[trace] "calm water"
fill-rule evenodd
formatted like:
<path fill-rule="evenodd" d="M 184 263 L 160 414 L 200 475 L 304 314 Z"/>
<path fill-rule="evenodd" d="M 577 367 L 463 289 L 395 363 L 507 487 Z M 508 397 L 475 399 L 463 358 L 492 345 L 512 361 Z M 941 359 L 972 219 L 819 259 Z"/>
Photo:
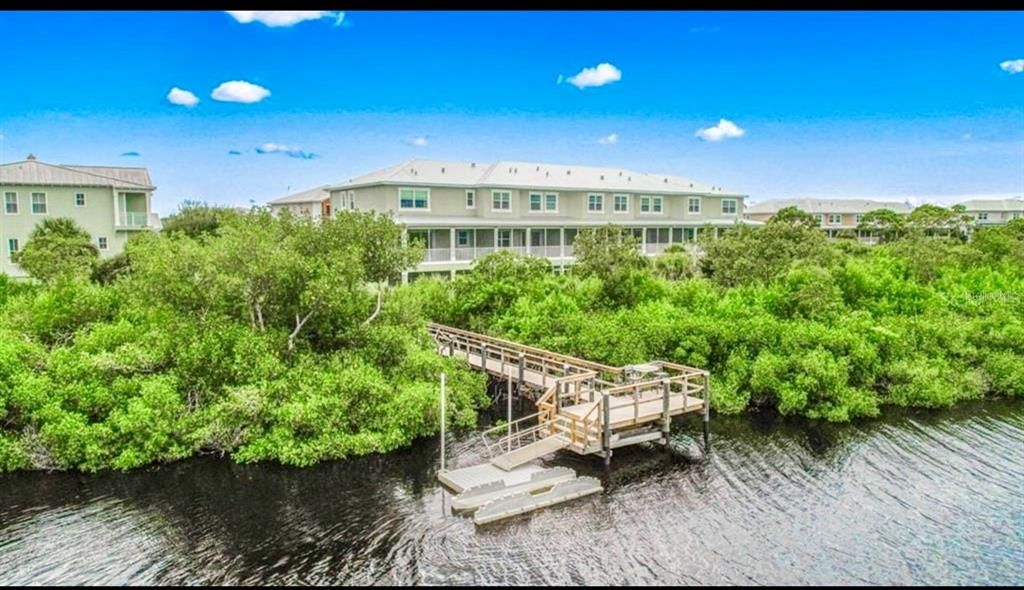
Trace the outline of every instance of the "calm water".
<path fill-rule="evenodd" d="M 598 459 L 561 456 L 552 461 L 604 479 L 606 493 L 477 529 L 469 519 L 444 514 L 448 498 L 437 485 L 438 447 L 428 440 L 407 452 L 298 469 L 270 465 L 240 466 L 218 459 L 200 459 L 124 475 L 19 474 L 0 477 L 0 584 L 108 583 L 513 584 L 725 583 L 800 584 L 1024 584 L 1024 404 L 988 401 L 941 413 L 913 413 L 857 426 L 820 428 L 764 417 L 713 420 L 714 447 L 709 461 L 700 460 L 698 421 L 682 420 L 675 423 L 675 442 L 690 458 L 638 447 L 618 451 L 607 475 Z M 473 436 L 450 445 L 468 452 Z"/>

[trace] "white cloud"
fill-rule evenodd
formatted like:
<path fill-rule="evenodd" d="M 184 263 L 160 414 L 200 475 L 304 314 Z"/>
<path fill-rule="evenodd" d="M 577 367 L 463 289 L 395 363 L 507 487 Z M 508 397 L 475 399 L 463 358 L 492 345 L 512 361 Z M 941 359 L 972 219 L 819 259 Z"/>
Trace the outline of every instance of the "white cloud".
<path fill-rule="evenodd" d="M 596 87 L 605 85 L 620 80 L 622 76 L 621 70 L 609 63 L 602 63 L 592 68 L 584 68 L 577 74 L 566 79 L 570 83 L 581 89 L 588 87 Z"/>
<path fill-rule="evenodd" d="M 1013 60 L 1008 60 L 1000 63 L 1000 68 L 1005 71 L 1014 74 L 1024 73 L 1024 59 L 1017 59 Z"/>
<path fill-rule="evenodd" d="M 221 84 L 212 92 L 211 97 L 215 100 L 228 102 L 251 103 L 258 102 L 271 95 L 269 90 L 261 86 L 244 81 L 229 81 Z"/>
<path fill-rule="evenodd" d="M 695 135 L 705 141 L 714 142 L 729 138 L 737 138 L 743 136 L 745 131 L 733 122 L 725 119 L 720 119 L 719 123 L 714 126 L 698 130 Z"/>
<path fill-rule="evenodd" d="M 599 138 L 598 141 L 599 144 L 606 145 L 616 144 L 619 138 L 617 133 L 612 133 L 604 137 Z"/>
<path fill-rule="evenodd" d="M 428 138 L 425 136 L 418 136 L 407 139 L 406 144 L 418 147 L 424 147 L 428 145 Z"/>
<path fill-rule="evenodd" d="M 285 27 L 294 25 L 307 20 L 317 20 L 323 18 L 335 18 L 335 26 L 343 22 L 345 13 L 338 11 L 224 11 L 241 23 L 260 22 L 269 27 Z"/>
<path fill-rule="evenodd" d="M 166 97 L 169 102 L 173 104 L 189 107 L 195 106 L 199 101 L 195 94 L 189 91 L 181 89 L 177 87 L 173 87 L 169 92 Z"/>
<path fill-rule="evenodd" d="M 255 148 L 256 153 L 261 154 L 268 154 L 281 153 L 293 158 L 306 159 L 313 159 L 319 157 L 317 154 L 303 151 L 297 147 L 269 142 Z"/>

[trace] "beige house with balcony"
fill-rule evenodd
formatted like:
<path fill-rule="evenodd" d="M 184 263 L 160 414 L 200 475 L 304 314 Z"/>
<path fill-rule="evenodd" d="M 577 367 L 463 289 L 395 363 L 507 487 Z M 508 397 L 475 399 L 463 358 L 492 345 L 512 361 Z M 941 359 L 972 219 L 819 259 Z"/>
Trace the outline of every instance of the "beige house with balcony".
<path fill-rule="evenodd" d="M 330 195 L 326 185 L 286 196 L 267 202 L 272 214 L 277 214 L 282 211 L 287 210 L 296 215 L 305 215 L 317 219 L 330 216 L 331 209 L 330 202 Z"/>
<path fill-rule="evenodd" d="M 407 238 L 421 240 L 426 247 L 425 258 L 415 273 L 449 273 L 469 268 L 473 260 L 500 248 L 549 258 L 560 269 L 573 262 L 573 239 L 582 228 L 611 224 L 629 227 L 640 240 L 642 250 L 649 255 L 661 254 L 670 244 L 693 242 L 702 231 L 720 232 L 744 222 L 744 195 L 674 175 L 645 173 L 625 169 L 510 161 L 487 163 L 416 159 L 329 186 L 331 210 L 362 209 L 393 213 L 396 221 L 406 226 Z"/>
<path fill-rule="evenodd" d="M 883 201 L 864 199 L 824 199 L 803 198 L 799 199 L 782 199 L 770 200 L 748 206 L 745 213 L 745 218 L 752 221 L 766 222 L 781 210 L 787 207 L 796 207 L 816 217 L 822 230 L 830 237 L 834 237 L 844 230 L 852 231 L 859 238 L 865 241 L 873 241 L 869 233 L 858 229 L 863 215 L 873 210 L 888 209 L 902 215 L 908 215 L 915 208 L 907 202 Z"/>
<path fill-rule="evenodd" d="M 155 189 L 146 168 L 62 165 L 39 162 L 31 153 L 24 161 L 0 164 L 0 195 L 3 199 L 0 214 L 0 273 L 24 278 L 25 272 L 11 261 L 11 255 L 24 246 L 37 222 L 49 217 L 68 217 L 74 220 L 91 235 L 103 258 L 121 252 L 128 237 L 134 232 L 154 229 L 160 220 L 151 211 L 152 194 Z"/>
<path fill-rule="evenodd" d="M 966 200 L 961 203 L 964 207 L 965 213 L 973 217 L 979 226 L 1003 225 L 1013 219 L 1024 218 L 1024 198 L 1016 197 L 1001 199 L 984 199 Z"/>

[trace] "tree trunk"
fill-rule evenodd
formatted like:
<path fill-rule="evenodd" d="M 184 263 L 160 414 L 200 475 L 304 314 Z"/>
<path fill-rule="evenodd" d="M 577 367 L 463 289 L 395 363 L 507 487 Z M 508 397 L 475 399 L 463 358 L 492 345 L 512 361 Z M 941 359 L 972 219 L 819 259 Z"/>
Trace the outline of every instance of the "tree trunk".
<path fill-rule="evenodd" d="M 362 325 L 365 326 L 369 324 L 378 315 L 381 310 L 382 306 L 382 301 L 383 287 L 379 287 L 377 294 L 377 300 L 375 309 L 371 315 L 364 321 Z"/>
<path fill-rule="evenodd" d="M 314 312 L 311 309 L 306 315 L 306 316 L 300 319 L 297 313 L 295 317 L 296 321 L 296 326 L 295 328 L 288 337 L 287 345 L 288 351 L 294 350 L 295 339 L 304 325 Z"/>

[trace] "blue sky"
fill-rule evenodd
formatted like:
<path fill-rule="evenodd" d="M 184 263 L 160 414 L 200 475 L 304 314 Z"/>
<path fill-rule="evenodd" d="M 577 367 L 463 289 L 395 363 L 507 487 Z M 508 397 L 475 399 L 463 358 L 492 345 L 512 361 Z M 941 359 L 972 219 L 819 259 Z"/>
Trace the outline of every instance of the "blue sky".
<path fill-rule="evenodd" d="M 750 195 L 752 201 L 785 196 L 914 196 L 935 202 L 968 194 L 1024 194 L 1024 70 L 1024 13 L 576 12 L 346 12 L 270 27 L 258 18 L 205 12 L 0 12 L 0 36 L 5 44 L 5 90 L 0 93 L 0 161 L 20 160 L 29 152 L 53 163 L 148 166 L 158 187 L 153 206 L 166 215 L 184 199 L 244 205 L 349 177 L 414 157 L 491 161 L 500 159 L 617 166 L 683 175 Z M 167 100 L 172 87 L 191 92 L 199 102 L 189 107 Z M 253 102 L 214 100 L 214 89 L 235 80 L 252 86 L 222 88 L 219 97 Z M 597 85 L 577 87 L 588 75 L 575 75 L 608 63 L 592 77 Z"/>

